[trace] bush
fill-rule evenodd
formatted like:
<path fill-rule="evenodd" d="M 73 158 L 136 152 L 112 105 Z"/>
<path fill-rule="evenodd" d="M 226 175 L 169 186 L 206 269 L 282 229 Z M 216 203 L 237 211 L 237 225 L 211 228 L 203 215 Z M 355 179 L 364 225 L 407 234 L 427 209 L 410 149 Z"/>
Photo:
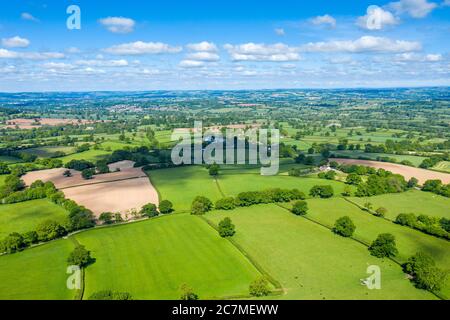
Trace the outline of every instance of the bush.
<path fill-rule="evenodd" d="M 211 165 L 208 170 L 209 170 L 209 174 L 210 176 L 214 176 L 215 177 L 219 175 L 220 166 L 215 163 Z"/>
<path fill-rule="evenodd" d="M 389 257 L 393 257 L 397 255 L 398 251 L 396 247 L 395 237 L 391 234 L 385 233 L 384 234 L 380 234 L 377 238 L 371 245 L 369 248 L 370 253 L 374 256 L 378 257 L 379 258 Z"/>
<path fill-rule="evenodd" d="M 235 233 L 235 226 L 232 222 L 230 218 L 226 217 L 221 221 L 219 222 L 218 229 L 219 235 L 222 237 L 232 237 Z"/>
<path fill-rule="evenodd" d="M 380 217 L 385 217 L 385 215 L 386 215 L 388 211 L 387 209 L 383 207 L 379 207 L 375 212 L 375 216 Z"/>
<path fill-rule="evenodd" d="M 195 293 L 194 292 L 192 288 L 185 284 L 183 284 L 180 289 L 182 293 L 180 299 L 181 300 L 189 301 L 190 300 L 198 300 L 199 298 L 197 294 Z"/>
<path fill-rule="evenodd" d="M 291 211 L 296 215 L 306 215 L 308 210 L 308 205 L 306 201 L 298 201 L 294 203 L 292 208 Z"/>
<path fill-rule="evenodd" d="M 336 174 L 336 172 L 332 170 L 329 171 L 325 172 L 323 172 L 319 173 L 318 176 L 320 179 L 335 180 Z"/>
<path fill-rule="evenodd" d="M 39 241 L 48 241 L 56 239 L 66 235 L 67 233 L 66 229 L 58 223 L 56 221 L 48 220 L 47 220 L 38 225 L 36 229 Z"/>
<path fill-rule="evenodd" d="M 266 296 L 270 294 L 269 284 L 267 280 L 264 278 L 259 278 L 251 283 L 249 287 L 249 291 L 250 295 L 257 297 L 259 297 Z"/>
<path fill-rule="evenodd" d="M 78 171 L 82 171 L 86 169 L 90 169 L 95 167 L 95 165 L 91 162 L 84 160 L 70 160 L 65 166 L 65 168 L 69 169 L 73 169 Z"/>
<path fill-rule="evenodd" d="M 433 291 L 439 291 L 445 281 L 447 274 L 435 266 L 435 261 L 431 257 L 424 253 L 420 252 L 408 259 L 407 263 L 403 265 L 405 272 L 409 274 L 413 277 L 412 280 L 417 288 Z"/>
<path fill-rule="evenodd" d="M 155 217 L 159 215 L 156 205 L 152 203 L 150 203 L 143 206 L 140 211 L 140 214 L 147 217 Z"/>
<path fill-rule="evenodd" d="M 99 217 L 99 221 L 103 221 L 101 222 L 106 225 L 114 223 L 113 222 L 113 213 L 109 212 L 103 212 Z"/>
<path fill-rule="evenodd" d="M 195 215 L 202 215 L 212 210 L 213 206 L 212 202 L 207 198 L 202 196 L 198 196 L 193 200 L 191 208 L 191 213 Z"/>
<path fill-rule="evenodd" d="M 94 262 L 94 260 L 90 255 L 90 251 L 86 250 L 84 246 L 80 245 L 78 245 L 69 255 L 68 259 L 67 260 L 68 265 L 76 265 L 81 267 L 85 267 Z"/>
<path fill-rule="evenodd" d="M 173 205 L 171 201 L 167 200 L 162 200 L 159 205 L 159 209 L 160 213 L 164 214 L 168 214 L 172 212 L 173 212 Z"/>
<path fill-rule="evenodd" d="M 81 175 L 83 179 L 88 180 L 92 179 L 95 173 L 95 170 L 93 169 L 84 169 L 83 171 L 82 169 Z"/>
<path fill-rule="evenodd" d="M 232 210 L 236 208 L 236 202 L 234 198 L 232 197 L 227 197 L 219 200 L 215 202 L 215 208 L 218 210 Z"/>
<path fill-rule="evenodd" d="M 321 186 L 315 185 L 317 186 L 312 187 L 310 191 L 310 194 L 312 197 L 329 198 L 333 197 L 334 193 L 332 186 L 328 185 Z"/>
<path fill-rule="evenodd" d="M 351 237 L 355 231 L 356 227 L 352 221 L 347 215 L 336 220 L 333 230 L 333 232 L 344 237 Z"/>
<path fill-rule="evenodd" d="M 407 227 L 415 228 L 417 221 L 417 219 L 415 215 L 413 214 L 407 214 L 401 213 L 403 214 L 399 214 L 396 219 L 395 222 L 396 223 L 403 226 L 409 226 Z"/>
<path fill-rule="evenodd" d="M 346 179 L 346 183 L 352 185 L 357 185 L 361 183 L 362 181 L 362 180 L 361 176 L 355 173 L 351 173 L 347 175 Z"/>
<path fill-rule="evenodd" d="M 126 292 L 117 292 L 109 290 L 103 290 L 105 291 L 101 291 L 93 293 L 88 299 L 89 300 L 133 300 L 131 294 Z"/>
<path fill-rule="evenodd" d="M 11 233 L 10 235 L 3 239 L 0 243 L 0 253 L 6 252 L 7 253 L 14 253 L 20 251 L 22 251 L 25 247 L 26 249 L 26 244 L 22 235 L 18 233 Z"/>

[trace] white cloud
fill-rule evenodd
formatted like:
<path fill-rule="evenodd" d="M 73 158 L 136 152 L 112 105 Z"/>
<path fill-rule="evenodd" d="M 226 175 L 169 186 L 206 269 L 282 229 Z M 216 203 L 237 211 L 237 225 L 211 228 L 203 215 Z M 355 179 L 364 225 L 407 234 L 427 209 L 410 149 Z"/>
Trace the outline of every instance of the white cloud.
<path fill-rule="evenodd" d="M 7 66 L 3 67 L 0 67 L 0 73 L 4 73 L 5 74 L 10 73 L 14 73 L 16 71 L 16 67 L 14 66 Z"/>
<path fill-rule="evenodd" d="M 218 54 L 209 52 L 197 52 L 189 54 L 188 53 L 187 58 L 188 60 L 205 61 L 218 61 L 220 60 L 220 56 Z"/>
<path fill-rule="evenodd" d="M 46 69 L 63 70 L 69 70 L 74 68 L 74 66 L 70 64 L 65 63 L 61 63 L 50 62 L 42 64 L 42 67 Z"/>
<path fill-rule="evenodd" d="M 364 36 L 356 40 L 348 40 L 308 43 L 302 47 L 302 51 L 313 52 L 349 52 L 353 53 L 370 52 L 404 52 L 417 51 L 421 49 L 421 45 L 419 42 L 415 42 L 400 40 L 393 40 L 388 38 L 369 36 Z"/>
<path fill-rule="evenodd" d="M 20 52 L 12 51 L 5 49 L 0 49 L 0 60 L 1 58 L 8 59 L 17 59 L 17 58 L 33 60 L 59 59 L 63 58 L 66 56 L 64 54 L 57 52 Z"/>
<path fill-rule="evenodd" d="M 129 65 L 127 60 L 122 59 L 120 60 L 77 60 L 74 64 L 85 66 L 106 67 L 122 67 L 127 66 Z"/>
<path fill-rule="evenodd" d="M 400 62 L 438 62 L 443 60 L 443 58 L 441 54 L 429 54 L 423 55 L 412 53 L 408 52 L 410 53 L 407 53 L 397 54 L 394 59 L 395 61 Z"/>
<path fill-rule="evenodd" d="M 103 50 L 106 52 L 111 54 L 124 55 L 137 55 L 152 54 L 173 53 L 177 53 L 183 50 L 181 47 L 172 47 L 167 44 L 159 42 L 148 42 L 136 41 L 138 42 L 127 43 L 113 46 Z"/>
<path fill-rule="evenodd" d="M 327 14 L 326 15 L 320 16 L 314 17 L 316 18 L 311 19 L 311 22 L 315 25 L 328 25 L 333 28 L 337 27 L 336 26 L 336 19 L 333 17 Z"/>
<path fill-rule="evenodd" d="M 200 61 L 190 60 L 182 60 L 179 65 L 180 67 L 187 68 L 199 68 L 204 66 L 204 62 Z"/>
<path fill-rule="evenodd" d="M 101 24 L 109 31 L 115 33 L 122 33 L 120 34 L 130 33 L 134 31 L 135 22 L 133 19 L 121 17 L 108 17 L 99 20 L 100 24 Z"/>
<path fill-rule="evenodd" d="M 357 25 L 364 29 L 371 30 L 380 30 L 389 25 L 394 25 L 398 23 L 398 19 L 394 17 L 394 16 L 391 12 L 384 10 L 378 6 L 372 5 L 367 8 L 367 15 L 357 18 Z"/>
<path fill-rule="evenodd" d="M 193 43 L 186 45 L 187 48 L 192 51 L 214 52 L 216 52 L 218 51 L 217 46 L 213 43 L 205 41 L 198 43 Z"/>
<path fill-rule="evenodd" d="M 444 6 L 450 6 L 450 0 L 446 0 L 441 4 Z"/>
<path fill-rule="evenodd" d="M 236 45 L 226 44 L 224 47 L 230 55 L 233 61 L 263 61 L 282 62 L 295 61 L 300 60 L 300 56 L 298 53 L 299 49 L 280 43 L 275 44 L 271 45 L 251 43 L 245 43 L 247 44 Z"/>
<path fill-rule="evenodd" d="M 25 48 L 29 46 L 30 42 L 28 39 L 22 38 L 18 36 L 14 36 L 16 37 L 8 38 L 3 38 L 2 41 L 2 45 L 9 48 Z"/>
<path fill-rule="evenodd" d="M 36 22 L 39 22 L 39 19 L 35 18 L 34 16 L 29 13 L 25 12 L 24 12 L 21 14 L 21 18 L 24 20 Z"/>
<path fill-rule="evenodd" d="M 425 56 L 425 60 L 431 62 L 435 62 L 442 61 L 442 59 L 443 59 L 441 54 L 428 54 Z"/>
<path fill-rule="evenodd" d="M 76 47 L 70 47 L 66 49 L 66 52 L 69 53 L 76 54 L 74 53 L 79 53 L 82 51 L 78 48 Z"/>
<path fill-rule="evenodd" d="M 426 0 L 401 0 L 397 2 L 388 3 L 387 7 L 393 10 L 398 14 L 407 14 L 414 18 L 421 18 L 425 17 L 439 5 L 433 2 L 429 2 Z"/>
<path fill-rule="evenodd" d="M 277 28 L 274 30 L 276 34 L 280 36 L 284 36 L 285 34 L 285 30 L 282 28 Z"/>

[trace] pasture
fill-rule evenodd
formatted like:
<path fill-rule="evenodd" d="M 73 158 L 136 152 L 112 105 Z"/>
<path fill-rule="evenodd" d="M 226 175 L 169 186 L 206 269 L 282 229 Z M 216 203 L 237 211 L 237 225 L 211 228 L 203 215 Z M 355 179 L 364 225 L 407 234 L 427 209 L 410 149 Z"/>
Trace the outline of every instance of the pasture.
<path fill-rule="evenodd" d="M 385 207 L 388 211 L 385 217 L 394 221 L 398 214 L 403 213 L 425 214 L 434 217 L 445 217 L 450 220 L 450 199 L 445 197 L 428 192 L 425 192 L 417 190 L 411 190 L 406 192 L 397 194 L 389 194 L 363 198 L 350 198 L 350 200 L 355 202 L 362 206 L 368 202 L 372 203 L 374 210 L 380 207 Z"/>
<path fill-rule="evenodd" d="M 59 206 L 54 204 L 48 200 L 44 199 L 40 200 L 35 200 L 12 204 L 0 204 L 0 239 L 2 239 L 13 232 L 17 232 L 22 233 L 34 230 L 38 224 L 46 220 L 53 220 L 62 223 L 66 221 L 68 214 L 64 209 Z"/>
<path fill-rule="evenodd" d="M 113 290 L 131 293 L 135 299 L 178 299 L 180 295 L 179 287 L 183 284 L 189 284 L 202 299 L 241 295 L 248 295 L 248 285 L 260 275 L 253 265 L 227 240 L 220 237 L 215 230 L 197 216 L 178 214 L 137 223 L 109 228 L 103 228 L 82 233 L 75 236 L 78 241 L 92 251 L 92 255 L 97 261 L 86 269 L 86 280 L 85 299 L 98 290 Z"/>
<path fill-rule="evenodd" d="M 433 170 L 435 170 L 450 173 L 450 161 L 444 161 L 440 162 L 435 166 L 434 165 Z"/>
<path fill-rule="evenodd" d="M 73 249 L 73 244 L 67 240 L 59 240 L 40 246 L 26 250 L 20 253 L 10 255 L 0 256 L 0 300 L 69 300 L 75 297 L 77 291 L 67 290 L 66 281 L 69 274 L 66 274 L 67 266 L 67 258 L 69 254 Z"/>
<path fill-rule="evenodd" d="M 225 217 L 231 217 L 237 231 L 234 240 L 273 277 L 282 283 L 286 294 L 279 298 L 288 299 L 427 299 L 433 299 L 434 296 L 425 291 L 415 289 L 402 272 L 401 268 L 390 260 L 377 259 L 369 254 L 366 247 L 355 241 L 334 235 L 330 230 L 301 217 L 295 216 L 286 210 L 275 205 L 262 205 L 246 208 L 240 208 L 231 212 L 217 211 L 207 214 L 207 218 L 216 224 Z M 371 290 L 360 284 L 360 280 L 367 277 L 366 270 L 369 265 L 379 265 L 382 271 L 382 290 Z"/>

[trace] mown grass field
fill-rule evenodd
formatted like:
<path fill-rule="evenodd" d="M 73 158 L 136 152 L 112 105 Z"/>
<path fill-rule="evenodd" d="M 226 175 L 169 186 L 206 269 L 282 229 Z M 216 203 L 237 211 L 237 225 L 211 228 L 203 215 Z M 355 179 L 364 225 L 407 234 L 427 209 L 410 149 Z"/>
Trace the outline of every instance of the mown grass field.
<path fill-rule="evenodd" d="M 95 292 L 108 289 L 131 293 L 135 299 L 178 299 L 180 295 L 180 286 L 185 283 L 192 287 L 202 299 L 248 294 L 248 287 L 250 283 L 261 275 L 255 268 L 242 254 L 225 239 L 221 238 L 215 230 L 199 218 L 194 216 L 179 214 L 134 224 L 90 231 L 75 236 L 78 241 L 92 251 L 92 255 L 97 261 L 86 269 L 86 282 L 85 299 Z"/>
<path fill-rule="evenodd" d="M 399 253 L 396 259 L 403 263 L 411 256 L 418 252 L 422 251 L 431 255 L 439 266 L 445 269 L 450 265 L 450 242 L 442 239 L 437 238 L 409 228 L 398 225 L 384 219 L 376 217 L 362 210 L 346 201 L 342 198 L 337 198 L 328 200 L 316 199 L 308 200 L 309 209 L 307 217 L 319 222 L 332 228 L 336 220 L 343 216 L 349 216 L 356 226 L 355 237 L 369 244 L 381 233 L 392 233 L 395 237 Z M 446 296 L 450 296 L 450 281 L 447 281 L 447 285 L 442 291 Z"/>
<path fill-rule="evenodd" d="M 450 173 L 450 161 L 444 161 L 440 162 L 435 166 L 432 168 L 435 170 L 446 172 Z"/>
<path fill-rule="evenodd" d="M 54 156 L 56 152 L 63 152 L 66 154 L 70 154 L 76 151 L 73 147 L 61 146 L 46 146 L 44 147 L 33 148 L 29 149 L 23 150 L 23 152 L 35 155 L 42 158 L 47 158 L 52 157 Z"/>
<path fill-rule="evenodd" d="M 26 250 L 20 253 L 10 255 L 0 256 L 0 300 L 69 300 L 75 297 L 76 291 L 68 290 L 66 284 L 68 274 L 66 274 L 67 266 L 67 258 L 69 254 L 73 249 L 73 244 L 67 240 L 59 240 L 45 245 Z"/>
<path fill-rule="evenodd" d="M 93 162 L 95 162 L 104 158 L 108 155 L 112 153 L 107 151 L 101 150 L 96 150 L 92 149 L 84 152 L 68 155 L 60 158 L 64 163 L 66 163 L 72 160 L 85 160 Z"/>
<path fill-rule="evenodd" d="M 425 291 L 416 289 L 405 277 L 400 267 L 392 261 L 371 257 L 365 246 L 351 239 L 346 239 L 335 235 L 326 228 L 300 217 L 294 215 L 276 205 L 263 205 L 246 208 L 240 208 L 230 212 L 218 211 L 207 214 L 207 218 L 216 224 L 228 215 L 236 226 L 237 233 L 234 237 L 235 241 L 240 245 L 270 274 L 282 284 L 287 293 L 279 298 L 288 299 L 434 299 L 433 295 Z M 379 265 L 382 273 L 382 290 L 371 290 L 360 284 L 360 280 L 367 277 L 366 270 L 369 265 Z"/>
<path fill-rule="evenodd" d="M 174 168 L 169 169 L 153 170 L 147 172 L 153 185 L 157 188 L 162 200 L 166 199 L 172 201 L 174 205 L 174 209 L 178 211 L 186 211 L 190 210 L 193 199 L 197 196 L 201 195 L 206 196 L 213 201 L 220 199 L 222 197 L 213 178 L 209 175 L 208 170 L 200 166 L 188 166 L 184 167 Z"/>
<path fill-rule="evenodd" d="M 341 155 L 357 159 L 360 157 L 366 158 L 372 160 L 376 160 L 380 157 L 386 157 L 394 159 L 399 163 L 404 160 L 409 161 L 415 166 L 418 167 L 423 161 L 426 157 L 417 156 L 409 155 L 400 155 L 381 153 L 366 153 L 363 151 L 351 151 L 345 150 L 347 151 L 333 151 L 337 158 Z"/>
<path fill-rule="evenodd" d="M 23 233 L 29 231 L 35 230 L 38 224 L 46 220 L 54 220 L 62 223 L 67 219 L 68 214 L 64 209 L 59 206 L 54 204 L 48 200 L 44 199 L 40 200 L 36 200 L 13 204 L 0 204 L 0 240 L 13 232 Z"/>
<path fill-rule="evenodd" d="M 448 198 L 431 193 L 417 190 L 411 190 L 406 192 L 398 194 L 389 194 L 365 198 L 350 198 L 350 200 L 355 202 L 362 206 L 368 202 L 372 203 L 374 210 L 380 207 L 385 207 L 388 211 L 385 217 L 394 221 L 398 214 L 403 213 L 425 214 L 434 217 L 445 217 L 450 219 L 450 199 Z"/>
<path fill-rule="evenodd" d="M 8 175 L 0 175 L 0 186 L 2 186 L 3 185 L 5 180 L 7 176 Z"/>

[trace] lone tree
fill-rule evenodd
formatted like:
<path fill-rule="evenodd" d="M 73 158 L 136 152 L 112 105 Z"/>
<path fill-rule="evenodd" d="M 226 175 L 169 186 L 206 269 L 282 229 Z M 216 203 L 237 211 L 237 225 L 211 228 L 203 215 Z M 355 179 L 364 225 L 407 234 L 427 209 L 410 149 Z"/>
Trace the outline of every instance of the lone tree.
<path fill-rule="evenodd" d="M 347 215 L 336 220 L 333 230 L 333 232 L 344 237 L 351 237 L 355 231 L 356 227 L 353 222 Z"/>
<path fill-rule="evenodd" d="M 183 300 L 199 300 L 198 294 L 194 293 L 193 289 L 186 284 L 183 284 L 180 289 L 182 293 L 180 299 Z"/>
<path fill-rule="evenodd" d="M 72 175 L 71 171 L 69 170 L 65 170 L 63 174 L 64 177 L 71 177 Z"/>
<path fill-rule="evenodd" d="M 217 164 L 216 163 L 212 164 L 209 168 L 209 175 L 215 177 L 219 175 L 220 166 Z"/>
<path fill-rule="evenodd" d="M 308 205 L 306 201 L 298 201 L 294 203 L 291 211 L 296 215 L 306 215 L 308 210 Z"/>
<path fill-rule="evenodd" d="M 235 233 L 235 225 L 234 225 L 229 217 L 227 217 L 220 221 L 218 227 L 219 235 L 222 237 L 232 237 Z"/>
<path fill-rule="evenodd" d="M 140 214 L 147 217 L 154 217 L 159 215 L 156 205 L 152 203 L 150 203 L 145 205 L 144 205 L 140 211 Z"/>
<path fill-rule="evenodd" d="M 381 217 L 385 217 L 385 215 L 386 215 L 388 211 L 387 209 L 383 207 L 379 207 L 375 212 L 375 216 Z"/>
<path fill-rule="evenodd" d="M 328 185 L 319 186 L 321 185 L 315 185 L 317 186 L 312 187 L 310 191 L 310 194 L 312 197 L 329 198 L 333 197 L 334 193 L 332 186 Z"/>
<path fill-rule="evenodd" d="M 84 169 L 81 174 L 83 179 L 87 180 L 92 179 L 95 172 L 94 169 Z"/>
<path fill-rule="evenodd" d="M 259 297 L 266 296 L 270 294 L 269 284 L 267 280 L 262 277 L 252 282 L 249 286 L 249 291 L 250 295 L 257 297 Z"/>
<path fill-rule="evenodd" d="M 389 257 L 393 257 L 397 255 L 398 251 L 396 247 L 395 237 L 391 234 L 387 233 L 383 233 L 378 236 L 376 240 L 375 239 L 369 248 L 370 253 L 374 256 L 375 256 L 379 258 Z"/>
<path fill-rule="evenodd" d="M 412 281 L 418 288 L 427 290 L 432 291 L 439 291 L 442 285 L 445 281 L 448 273 L 443 271 L 435 266 L 435 261 L 428 255 L 420 251 L 410 258 L 408 260 L 404 265 L 404 271 L 412 276 Z"/>
<path fill-rule="evenodd" d="M 211 210 L 212 210 L 213 205 L 211 201 L 207 198 L 202 196 L 198 196 L 193 200 L 191 208 L 191 213 L 194 215 L 202 215 Z"/>
<path fill-rule="evenodd" d="M 172 212 L 173 212 L 173 205 L 171 201 L 167 200 L 162 200 L 159 205 L 159 209 L 160 213 L 164 214 L 168 214 Z"/>
<path fill-rule="evenodd" d="M 81 267 L 85 267 L 94 262 L 94 260 L 90 255 L 90 251 L 86 250 L 85 246 L 79 245 L 69 254 L 67 261 L 69 265 L 76 265 Z"/>

